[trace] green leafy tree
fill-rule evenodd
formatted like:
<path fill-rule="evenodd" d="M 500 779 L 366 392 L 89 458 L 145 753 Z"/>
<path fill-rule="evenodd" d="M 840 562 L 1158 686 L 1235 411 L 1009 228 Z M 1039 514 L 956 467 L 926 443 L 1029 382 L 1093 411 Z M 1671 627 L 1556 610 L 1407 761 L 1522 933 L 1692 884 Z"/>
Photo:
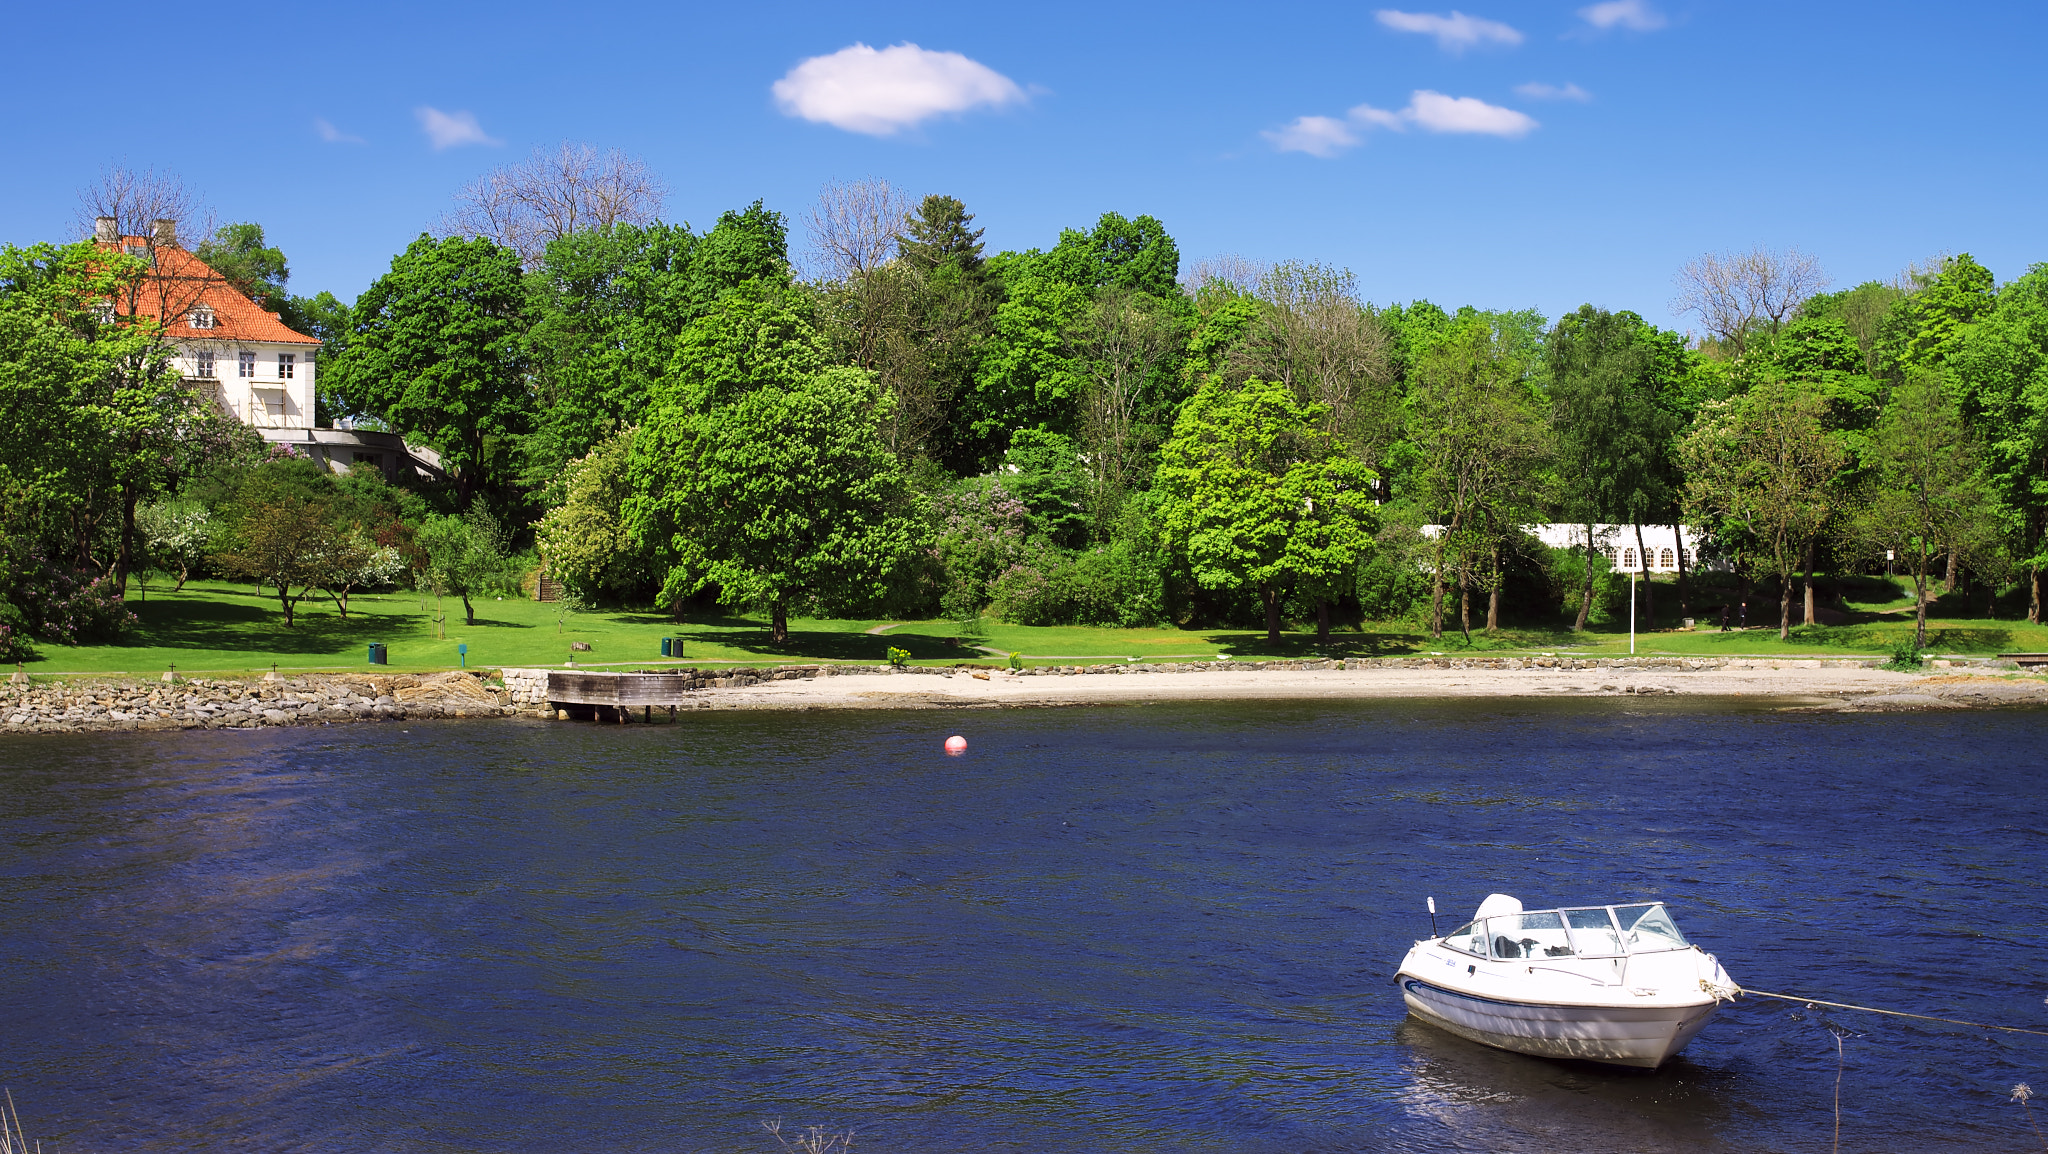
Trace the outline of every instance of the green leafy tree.
<path fill-rule="evenodd" d="M 156 316 L 183 315 L 164 278 L 152 277 L 149 259 L 81 244 L 66 247 L 0 248 L 0 489 L 14 482 L 20 499 L 33 507 L 33 535 L 52 556 L 65 558 L 72 569 L 111 573 L 115 590 L 123 589 L 141 543 L 134 514 L 169 482 L 183 445 L 208 426 L 195 395 L 181 381 L 172 360 L 173 346 Z"/>
<path fill-rule="evenodd" d="M 1959 551 L 1983 537 L 1993 514 L 1969 433 L 1940 373 L 1917 368 L 1893 391 L 1870 442 L 1867 458 L 1875 474 L 1860 519 L 1863 536 L 1874 547 L 1892 549 L 1907 561 L 1915 578 L 1916 647 L 1925 648 L 1929 575 L 1938 556 Z"/>
<path fill-rule="evenodd" d="M 1781 640 L 1790 637 L 1792 579 L 1808 545 L 1840 504 L 1839 484 L 1846 453 L 1825 425 L 1826 403 L 1821 396 L 1777 377 L 1766 377 L 1741 398 L 1711 405 L 1699 416 L 1679 448 L 1686 474 L 1686 504 L 1699 518 L 1723 521 L 1756 544 L 1749 564 L 1775 577 L 1779 583 Z"/>
<path fill-rule="evenodd" d="M 1648 552 L 1642 548 L 1641 524 L 1664 519 L 1674 503 L 1671 439 L 1681 423 L 1666 401 L 1669 379 L 1682 360 L 1680 337 L 1653 329 L 1634 313 L 1614 313 L 1587 305 L 1557 322 L 1547 344 L 1552 427 L 1556 438 L 1556 467 L 1563 507 L 1585 526 L 1590 551 L 1595 520 L 1634 525 L 1647 580 Z M 1584 630 L 1592 603 L 1594 566 L 1588 565 L 1574 629 Z"/>
<path fill-rule="evenodd" d="M 1422 355 L 1412 370 L 1407 403 L 1411 499 L 1439 529 L 1432 542 L 1432 637 L 1441 637 L 1448 576 L 1456 572 L 1460 589 L 1461 624 L 1469 640 L 1470 590 L 1476 585 L 1489 593 L 1489 621 L 1496 622 L 1504 546 L 1542 497 L 1537 478 L 1551 451 L 1549 429 L 1531 380 L 1540 356 L 1515 318 L 1493 318 L 1475 314 L 1462 320 Z"/>
<path fill-rule="evenodd" d="M 1915 290 L 1892 307 L 1880 327 L 1879 342 L 1880 357 L 1894 374 L 1913 367 L 1939 366 L 1954 352 L 1962 331 L 1992 311 L 1995 303 L 1995 282 L 1991 272 L 1966 253 L 1941 260 L 1932 272 L 1914 274 Z"/>
<path fill-rule="evenodd" d="M 629 472 L 636 429 L 630 428 L 599 444 L 589 454 L 569 464 L 564 481 L 566 500 L 546 513 L 537 526 L 537 543 L 546 573 L 587 602 L 602 596 L 621 597 L 646 582 L 646 564 L 625 524 L 622 512 L 633 494 Z"/>
<path fill-rule="evenodd" d="M 473 599 L 506 587 L 509 575 L 504 536 L 497 522 L 483 509 L 475 508 L 460 516 L 444 515 L 429 518 L 417 531 L 416 545 L 426 564 L 420 575 L 435 596 L 456 595 L 464 605 L 466 625 L 475 626 Z"/>
<path fill-rule="evenodd" d="M 507 478 L 512 438 L 526 431 L 532 414 L 523 341 L 532 318 L 516 254 L 485 239 L 433 238 L 423 235 L 392 261 L 391 269 L 356 300 L 347 348 L 326 367 L 337 389 L 355 410 L 375 415 L 392 430 L 435 447 L 456 477 L 459 503 L 466 508 L 480 489 Z"/>
<path fill-rule="evenodd" d="M 2028 622 L 2042 621 L 2042 573 L 2048 569 L 2048 265 L 2037 265 L 1999 293 L 1994 311 L 1958 334 L 1949 361 L 1966 425 L 1976 432 L 1976 448 L 1997 506 L 2008 553 L 2025 575 L 2029 593 Z"/>
<path fill-rule="evenodd" d="M 245 510 L 235 523 L 225 546 L 212 557 L 215 565 L 228 574 L 246 577 L 273 588 L 288 628 L 295 624 L 295 611 L 301 599 L 331 579 L 337 566 L 361 562 L 349 550 L 349 542 L 338 537 L 333 511 L 324 501 L 287 498 L 259 504 Z"/>
<path fill-rule="evenodd" d="M 1372 550 L 1377 520 L 1372 499 L 1374 474 L 1321 427 L 1326 414 L 1318 405 L 1300 403 L 1285 384 L 1254 379 L 1235 387 L 1213 378 L 1183 407 L 1170 441 L 1162 448 L 1156 481 L 1162 539 L 1186 559 L 1198 584 L 1211 589 L 1254 589 L 1264 605 L 1268 644 L 1279 644 L 1281 596 L 1293 587 L 1327 598 Z M 1327 622 L 1319 622 L 1319 634 L 1327 639 Z"/>
<path fill-rule="evenodd" d="M 192 252 L 228 281 L 232 287 L 270 311 L 278 311 L 287 298 L 286 285 L 290 275 L 285 255 L 277 247 L 267 244 L 262 225 L 251 222 L 222 225 Z"/>
<path fill-rule="evenodd" d="M 633 445 L 634 494 L 626 512 L 636 538 L 657 558 L 665 573 L 661 600 L 668 605 L 699 589 L 715 585 L 724 604 L 767 606 L 775 644 L 787 641 L 789 611 L 799 603 L 858 604 L 883 597 L 889 576 L 919 544 L 920 517 L 899 462 L 877 435 L 889 402 L 870 375 L 854 369 L 835 368 L 722 396 L 717 380 L 686 381 L 656 402 Z"/>

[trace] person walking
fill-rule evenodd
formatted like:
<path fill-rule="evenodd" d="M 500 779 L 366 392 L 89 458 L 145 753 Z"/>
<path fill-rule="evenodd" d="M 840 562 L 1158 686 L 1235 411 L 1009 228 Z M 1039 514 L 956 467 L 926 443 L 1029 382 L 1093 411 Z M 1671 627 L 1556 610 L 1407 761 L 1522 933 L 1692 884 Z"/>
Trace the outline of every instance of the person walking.
<path fill-rule="evenodd" d="M 1739 623 L 1738 628 L 1745 631 L 1747 627 L 1747 605 L 1745 600 L 1740 603 L 1739 612 Z"/>
<path fill-rule="evenodd" d="M 1720 607 L 1719 622 L 1719 629 L 1724 632 L 1728 631 L 1731 611 L 1731 607 L 1725 603 Z"/>

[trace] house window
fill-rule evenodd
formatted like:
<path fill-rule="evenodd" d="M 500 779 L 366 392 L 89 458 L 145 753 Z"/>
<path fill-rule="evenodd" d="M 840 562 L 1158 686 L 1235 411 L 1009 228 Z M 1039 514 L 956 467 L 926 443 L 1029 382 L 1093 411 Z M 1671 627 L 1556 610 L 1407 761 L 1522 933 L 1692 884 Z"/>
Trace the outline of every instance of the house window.
<path fill-rule="evenodd" d="M 1670 549 L 1663 549 L 1660 553 L 1660 567 L 1667 569 L 1673 568 L 1675 563 L 1674 552 Z"/>
<path fill-rule="evenodd" d="M 92 307 L 93 314 L 97 322 L 103 325 L 112 324 L 115 318 L 114 304 L 109 301 L 101 301 L 95 303 Z"/>
<path fill-rule="evenodd" d="M 1637 568 L 1637 553 L 1634 548 L 1630 548 L 1623 551 L 1621 566 L 1623 569 L 1632 570 Z"/>
<path fill-rule="evenodd" d="M 211 351 L 201 351 L 196 354 L 196 375 L 200 378 L 212 379 L 216 377 L 215 353 Z"/>
<path fill-rule="evenodd" d="M 354 464 L 367 464 L 382 469 L 382 459 L 381 454 L 369 453 L 355 450 L 352 455 Z"/>
<path fill-rule="evenodd" d="M 212 309 L 208 307 L 202 306 L 192 310 L 189 316 L 190 327 L 194 329 L 211 329 L 215 327 L 215 315 Z"/>
<path fill-rule="evenodd" d="M 130 243 L 123 245 L 123 250 L 126 255 L 138 257 L 145 255 L 147 247 L 141 244 Z"/>
<path fill-rule="evenodd" d="M 244 351 L 238 354 L 238 375 L 242 378 L 254 378 L 256 374 L 256 353 Z"/>
<path fill-rule="evenodd" d="M 295 354 L 279 353 L 278 358 L 278 379 L 285 380 L 293 378 L 296 358 Z"/>

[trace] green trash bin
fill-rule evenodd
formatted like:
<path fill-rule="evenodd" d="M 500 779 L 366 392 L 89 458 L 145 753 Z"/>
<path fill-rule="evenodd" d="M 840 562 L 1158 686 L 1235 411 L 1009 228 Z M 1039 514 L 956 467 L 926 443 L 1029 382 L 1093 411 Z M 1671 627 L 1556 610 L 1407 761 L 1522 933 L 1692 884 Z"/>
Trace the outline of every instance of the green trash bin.
<path fill-rule="evenodd" d="M 661 656 L 666 657 L 672 656 L 672 638 L 668 637 L 663 637 L 660 642 L 660 650 Z"/>
<path fill-rule="evenodd" d="M 380 643 L 369 643 L 368 648 L 368 664 L 388 665 L 388 652 L 386 644 Z"/>

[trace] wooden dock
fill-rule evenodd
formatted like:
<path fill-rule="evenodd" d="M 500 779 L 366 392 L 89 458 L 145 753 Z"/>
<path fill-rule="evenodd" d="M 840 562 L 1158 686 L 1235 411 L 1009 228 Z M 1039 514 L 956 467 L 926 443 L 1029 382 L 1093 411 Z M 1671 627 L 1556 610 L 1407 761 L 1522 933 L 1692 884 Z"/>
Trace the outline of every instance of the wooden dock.
<path fill-rule="evenodd" d="M 652 722 L 655 708 L 665 708 L 672 723 L 680 706 L 694 706 L 705 690 L 746 687 L 763 681 L 816 676 L 819 667 L 811 666 L 771 670 L 731 670 L 722 675 L 693 670 L 673 673 L 613 672 L 565 669 L 547 671 L 545 697 L 548 706 L 559 717 L 566 715 L 570 719 L 628 723 L 633 707 L 641 708 L 643 722 Z"/>

